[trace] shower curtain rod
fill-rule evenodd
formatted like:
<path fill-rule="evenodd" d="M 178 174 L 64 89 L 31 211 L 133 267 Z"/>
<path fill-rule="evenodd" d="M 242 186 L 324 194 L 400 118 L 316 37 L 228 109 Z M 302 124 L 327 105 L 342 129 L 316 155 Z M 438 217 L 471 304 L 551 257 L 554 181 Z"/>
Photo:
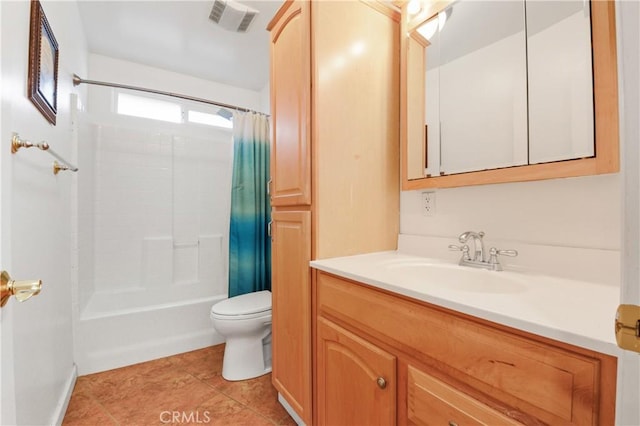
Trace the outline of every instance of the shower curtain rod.
<path fill-rule="evenodd" d="M 257 112 L 252 110 L 229 104 L 222 103 L 186 95 L 163 91 L 139 87 L 114 83 L 92 80 L 83 79 L 76 74 L 73 74 L 73 85 L 77 86 L 81 84 L 90 84 L 111 87 L 140 91 L 162 95 L 213 105 L 224 108 L 246 112 Z M 269 116 L 268 114 L 258 113 L 264 115 Z"/>

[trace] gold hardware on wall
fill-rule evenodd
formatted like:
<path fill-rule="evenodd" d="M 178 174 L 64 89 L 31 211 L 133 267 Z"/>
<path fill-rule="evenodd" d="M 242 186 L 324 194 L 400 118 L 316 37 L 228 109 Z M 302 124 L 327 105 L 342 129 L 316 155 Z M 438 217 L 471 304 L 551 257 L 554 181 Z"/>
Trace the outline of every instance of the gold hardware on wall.
<path fill-rule="evenodd" d="M 53 171 L 54 175 L 56 175 L 61 171 L 68 170 L 70 169 L 69 166 L 60 164 L 56 161 L 54 161 L 53 166 Z"/>
<path fill-rule="evenodd" d="M 636 305 L 620 305 L 617 310 L 616 315 L 615 328 L 616 340 L 619 347 L 626 350 L 634 351 L 640 353 L 640 306 Z"/>
<path fill-rule="evenodd" d="M 42 285 L 42 280 L 28 280 L 18 281 L 12 280 L 10 276 L 6 271 L 2 271 L 0 275 L 1 276 L 0 291 L 0 307 L 4 306 L 12 295 L 15 296 L 18 301 L 22 302 L 40 293 Z"/>
<path fill-rule="evenodd" d="M 15 131 L 12 135 L 11 144 L 11 153 L 15 154 L 22 148 L 30 148 L 34 147 L 46 152 L 61 162 L 54 162 L 53 168 L 53 172 L 56 176 L 60 170 L 69 170 L 73 172 L 77 172 L 78 168 L 72 165 L 53 150 L 46 141 L 35 143 L 21 138 Z"/>
<path fill-rule="evenodd" d="M 35 146 L 39 149 L 44 150 L 49 150 L 49 145 L 44 141 L 40 143 L 34 143 L 27 140 L 21 139 L 17 133 L 13 133 L 11 143 L 11 153 L 15 154 L 21 148 L 30 148 Z"/>

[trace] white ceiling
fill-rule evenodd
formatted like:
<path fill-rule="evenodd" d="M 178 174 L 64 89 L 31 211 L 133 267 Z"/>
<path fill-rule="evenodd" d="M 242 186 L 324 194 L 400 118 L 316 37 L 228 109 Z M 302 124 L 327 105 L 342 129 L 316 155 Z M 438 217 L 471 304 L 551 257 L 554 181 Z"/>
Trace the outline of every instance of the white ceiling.
<path fill-rule="evenodd" d="M 267 25 L 282 3 L 282 0 L 247 0 L 240 3 L 260 11 L 246 34 L 225 30 L 208 19 L 214 1 L 118 1 L 114 0 L 104 1 L 80 0 L 79 7 L 90 52 L 143 64 L 252 90 L 260 90 L 269 82 L 269 34 L 266 30 Z"/>

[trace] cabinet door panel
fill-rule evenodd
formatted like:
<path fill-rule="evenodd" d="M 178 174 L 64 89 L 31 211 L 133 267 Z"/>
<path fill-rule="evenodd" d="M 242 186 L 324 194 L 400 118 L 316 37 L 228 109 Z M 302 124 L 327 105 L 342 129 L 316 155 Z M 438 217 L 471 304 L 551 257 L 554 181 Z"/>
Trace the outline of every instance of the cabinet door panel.
<path fill-rule="evenodd" d="M 318 425 L 388 425 L 395 424 L 396 418 L 396 357 L 323 318 L 318 318 L 317 329 L 317 359 Z"/>
<path fill-rule="evenodd" d="M 490 425 L 518 425 L 521 424 L 484 405 L 452 387 L 409 365 L 408 370 L 408 386 L 407 399 L 408 419 L 412 424 L 421 425 L 467 425 L 471 426 Z"/>
<path fill-rule="evenodd" d="M 271 169 L 272 181 L 270 190 L 273 206 L 311 205 L 311 180 L 310 133 L 309 129 L 310 115 L 310 47 L 308 2 L 296 1 L 291 3 L 285 13 L 271 29 L 271 108 L 272 118 Z"/>
<path fill-rule="evenodd" d="M 273 211 L 272 216 L 272 287 L 273 307 L 272 328 L 273 370 L 272 381 L 278 391 L 307 424 L 311 424 L 311 301 L 309 264 L 310 258 L 310 227 L 311 213 L 307 211 L 289 211 L 285 212 Z"/>

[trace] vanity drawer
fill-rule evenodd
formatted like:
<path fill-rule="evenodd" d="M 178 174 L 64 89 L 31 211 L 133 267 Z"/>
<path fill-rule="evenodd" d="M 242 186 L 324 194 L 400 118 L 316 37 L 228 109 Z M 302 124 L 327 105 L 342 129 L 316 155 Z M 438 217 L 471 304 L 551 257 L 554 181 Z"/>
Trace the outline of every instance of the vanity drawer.
<path fill-rule="evenodd" d="M 521 424 L 476 400 L 441 381 L 409 365 L 408 370 L 407 395 L 407 414 L 410 424 L 423 425 L 466 425 L 470 426 L 485 425 L 521 425 Z"/>
<path fill-rule="evenodd" d="M 316 282 L 317 313 L 353 327 L 415 359 L 431 368 L 435 368 L 480 393 L 490 396 L 521 413 L 512 416 L 519 419 L 535 418 L 549 424 L 605 424 L 613 422 L 612 408 L 608 407 L 604 418 L 600 419 L 601 389 L 601 372 L 604 359 L 608 376 L 614 376 L 613 384 L 609 380 L 607 391 L 614 395 L 606 395 L 607 404 L 613 406 L 615 399 L 615 358 L 517 331 L 465 315 L 401 296 L 390 294 L 367 286 L 318 271 Z"/>

